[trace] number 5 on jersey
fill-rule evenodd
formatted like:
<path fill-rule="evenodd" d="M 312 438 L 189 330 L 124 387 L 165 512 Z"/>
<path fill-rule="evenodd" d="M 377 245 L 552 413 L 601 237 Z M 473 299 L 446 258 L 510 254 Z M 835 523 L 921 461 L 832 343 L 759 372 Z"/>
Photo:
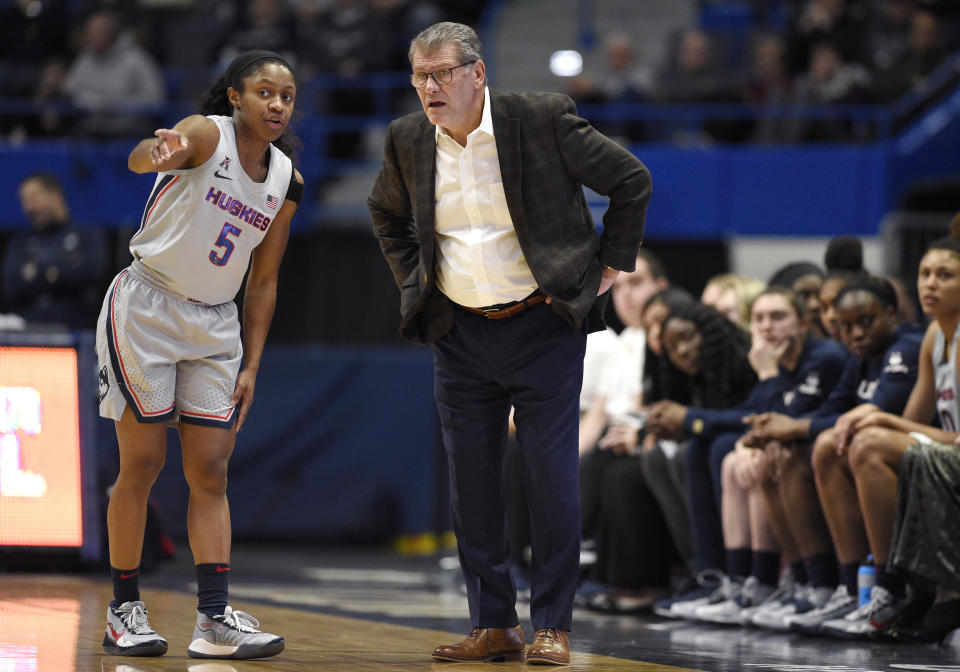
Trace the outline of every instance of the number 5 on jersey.
<path fill-rule="evenodd" d="M 209 252 L 209 259 L 214 265 L 223 266 L 227 263 L 235 248 L 234 241 L 227 237 L 230 235 L 238 236 L 243 232 L 239 228 L 229 223 L 224 223 L 223 227 L 215 244 L 215 247 L 222 248 L 222 254 L 218 255 L 218 251 L 214 249 Z"/>

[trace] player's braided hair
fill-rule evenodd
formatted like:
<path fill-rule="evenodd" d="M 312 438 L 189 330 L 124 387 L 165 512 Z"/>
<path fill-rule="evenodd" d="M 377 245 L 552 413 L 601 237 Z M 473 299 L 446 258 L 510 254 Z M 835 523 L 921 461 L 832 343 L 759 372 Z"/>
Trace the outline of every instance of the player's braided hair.
<path fill-rule="evenodd" d="M 735 405 L 747 397 L 757 382 L 756 375 L 749 363 L 747 356 L 750 348 L 750 338 L 747 333 L 714 309 L 699 302 L 692 302 L 675 305 L 664 323 L 664 329 L 671 320 L 680 319 L 688 320 L 694 324 L 702 336 L 700 372 L 696 377 L 686 377 L 692 404 L 704 408 L 727 408 Z M 671 389 L 676 383 L 672 380 L 673 376 L 682 375 L 675 367 L 664 367 L 663 374 L 663 389 Z"/>

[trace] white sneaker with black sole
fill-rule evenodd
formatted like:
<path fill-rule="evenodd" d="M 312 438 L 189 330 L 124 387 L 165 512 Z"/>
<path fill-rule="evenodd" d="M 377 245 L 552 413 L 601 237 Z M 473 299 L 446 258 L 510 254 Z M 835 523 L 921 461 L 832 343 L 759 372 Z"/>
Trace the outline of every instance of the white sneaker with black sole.
<path fill-rule="evenodd" d="M 189 656 L 195 658 L 246 659 L 274 656 L 284 650 L 285 638 L 258 630 L 259 621 L 245 612 L 234 610 L 228 605 L 223 615 L 210 615 L 198 612 L 197 619 L 192 641 L 187 650 Z"/>
<path fill-rule="evenodd" d="M 734 584 L 733 594 L 724 601 L 710 605 L 704 605 L 694 610 L 693 620 L 721 624 L 741 624 L 741 614 L 744 609 L 755 607 L 762 603 L 767 596 L 774 592 L 774 586 L 761 584 L 755 576 L 749 576 L 740 587 Z"/>
<path fill-rule="evenodd" d="M 699 606 L 716 603 L 720 599 L 712 600 L 713 595 L 728 581 L 726 576 L 718 570 L 711 569 L 699 572 L 696 578 L 699 586 L 681 595 L 657 601 L 654 605 L 653 610 L 655 614 L 668 618 L 684 618 L 683 614 L 688 612 L 692 613 Z"/>
<path fill-rule="evenodd" d="M 755 626 L 760 628 L 778 631 L 789 631 L 786 619 L 793 616 L 807 613 L 824 605 L 829 599 L 835 590 L 828 587 L 815 587 L 811 585 L 802 585 L 797 587 L 793 598 L 782 603 L 778 608 L 774 607 L 769 610 L 760 610 L 754 614 L 752 621 Z"/>
<path fill-rule="evenodd" d="M 761 610 L 779 608 L 786 601 L 792 598 L 796 590 L 797 585 L 795 581 L 793 573 L 788 566 L 781 574 L 775 590 L 769 594 L 759 603 L 742 609 L 739 614 L 739 620 L 742 625 L 753 625 L 753 616 Z"/>
<path fill-rule="evenodd" d="M 872 587 L 870 601 L 864 605 L 850 612 L 843 617 L 826 621 L 820 626 L 818 633 L 846 639 L 867 639 L 874 633 L 893 624 L 897 617 L 902 611 L 906 601 L 904 597 L 895 596 L 883 586 L 876 585 Z"/>
<path fill-rule="evenodd" d="M 126 656 L 161 656 L 167 652 L 168 644 L 164 638 L 155 632 L 149 624 L 145 604 L 141 601 L 129 601 L 116 608 L 108 605 L 106 631 L 102 646 L 107 653 Z"/>
<path fill-rule="evenodd" d="M 816 634 L 824 622 L 843 618 L 858 608 L 858 599 L 848 593 L 846 586 L 841 584 L 830 597 L 825 604 L 806 613 L 790 615 L 784 618 L 785 625 L 789 630 L 811 634 Z"/>
<path fill-rule="evenodd" d="M 688 600 L 680 600 L 672 605 L 671 610 L 673 617 L 691 620 L 697 620 L 697 611 L 707 606 L 716 605 L 736 597 L 742 590 L 742 579 L 732 578 L 723 576 L 719 587 L 707 596 Z"/>

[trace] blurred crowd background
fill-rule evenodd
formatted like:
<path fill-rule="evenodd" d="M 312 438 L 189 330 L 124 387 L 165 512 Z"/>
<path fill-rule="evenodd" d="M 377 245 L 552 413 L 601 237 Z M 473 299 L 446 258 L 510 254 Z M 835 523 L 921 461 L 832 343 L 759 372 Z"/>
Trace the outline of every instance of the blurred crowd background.
<path fill-rule="evenodd" d="M 475 24 L 484 40 L 492 86 L 505 90 L 535 89 L 567 92 L 595 125 L 636 152 L 652 169 L 656 189 L 646 241 L 668 260 L 689 259 L 677 281 L 695 292 L 713 274 L 726 270 L 766 275 L 781 258 L 766 259 L 766 236 L 799 235 L 815 249 L 826 236 L 845 233 L 866 236 L 867 258 L 880 259 L 889 245 L 870 242 L 884 231 L 884 219 L 919 189 L 945 211 L 954 207 L 950 191 L 928 181 L 948 179 L 955 166 L 946 140 L 956 122 L 948 104 L 960 74 L 953 49 L 960 36 L 960 6 L 944 0 L 419 0 L 5 0 L 0 3 L 0 169 L 9 177 L 8 192 L 32 172 L 51 171 L 61 180 L 73 223 L 84 229 L 101 229 L 106 247 L 97 275 L 100 285 L 127 262 L 126 241 L 138 223 L 150 178 L 127 173 L 124 159 L 133 141 L 194 111 L 199 94 L 238 51 L 251 48 L 275 49 L 296 66 L 299 86 L 295 129 L 304 144 L 298 160 L 308 188 L 283 273 L 308 304 L 308 317 L 280 310 L 273 336 L 283 341 L 399 343 L 389 277 L 370 234 L 365 201 L 381 158 L 383 131 L 391 119 L 418 107 L 408 80 L 407 45 L 416 32 L 438 20 Z M 13 207 L 0 216 L 1 242 L 28 226 L 29 216 Z M 742 268 L 743 256 L 768 262 L 759 269 Z"/>

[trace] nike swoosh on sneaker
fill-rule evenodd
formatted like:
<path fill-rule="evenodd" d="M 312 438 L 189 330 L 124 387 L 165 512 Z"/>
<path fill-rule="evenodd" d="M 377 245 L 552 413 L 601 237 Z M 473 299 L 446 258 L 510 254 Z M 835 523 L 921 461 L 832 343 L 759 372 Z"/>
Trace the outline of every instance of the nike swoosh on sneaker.
<path fill-rule="evenodd" d="M 110 630 L 115 640 L 119 640 L 126 631 L 124 630 L 120 631 L 119 633 L 113 628 L 112 624 L 108 623 L 108 627 Z"/>
<path fill-rule="evenodd" d="M 220 174 L 219 170 L 215 170 L 214 176 L 219 178 L 229 180 L 234 179 L 230 177 L 225 175 Z"/>

